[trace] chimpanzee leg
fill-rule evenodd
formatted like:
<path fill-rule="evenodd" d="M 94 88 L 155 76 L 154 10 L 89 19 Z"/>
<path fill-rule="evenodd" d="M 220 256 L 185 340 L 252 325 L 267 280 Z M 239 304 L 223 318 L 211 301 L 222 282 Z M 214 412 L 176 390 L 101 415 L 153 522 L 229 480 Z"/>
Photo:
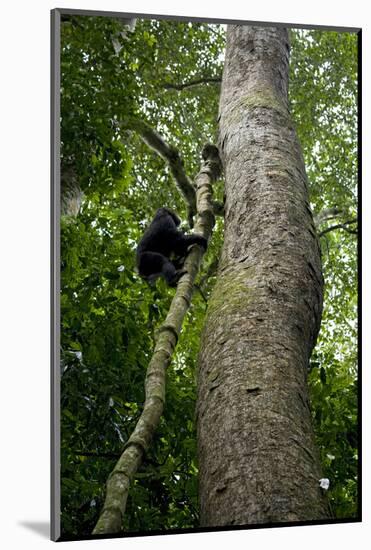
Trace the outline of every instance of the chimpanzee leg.
<path fill-rule="evenodd" d="M 170 286 L 174 286 L 178 280 L 176 268 L 168 258 L 161 254 L 156 252 L 144 252 L 138 255 L 138 266 L 139 274 L 146 279 L 149 283 L 153 283 L 158 277 L 163 276 Z"/>
<path fill-rule="evenodd" d="M 176 286 L 176 284 L 181 274 L 176 269 L 172 262 L 168 260 L 164 262 L 162 268 L 162 273 L 169 286 Z"/>

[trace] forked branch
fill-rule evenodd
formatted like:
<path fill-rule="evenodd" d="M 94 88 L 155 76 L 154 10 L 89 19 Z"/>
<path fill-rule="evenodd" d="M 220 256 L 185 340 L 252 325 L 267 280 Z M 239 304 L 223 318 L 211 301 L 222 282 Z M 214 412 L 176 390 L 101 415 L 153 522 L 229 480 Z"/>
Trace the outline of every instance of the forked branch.
<path fill-rule="evenodd" d="M 137 118 L 131 118 L 123 121 L 123 124 L 128 128 L 137 132 L 144 143 L 153 150 L 168 163 L 172 175 L 179 190 L 183 196 L 187 207 L 187 218 L 189 226 L 192 228 L 194 224 L 193 219 L 196 214 L 196 190 L 185 170 L 184 163 L 178 150 L 174 147 L 168 144 L 159 133 L 155 130 L 146 122 Z M 216 201 L 212 201 L 212 208 L 215 215 L 224 215 L 224 206 Z"/>
<path fill-rule="evenodd" d="M 151 127 L 148 123 L 140 119 L 134 118 L 123 121 L 125 126 L 137 132 L 143 141 L 162 158 L 168 163 L 172 175 L 180 192 L 181 192 L 185 200 L 187 207 L 187 216 L 190 227 L 193 227 L 193 218 L 196 213 L 196 193 L 193 185 L 185 170 L 183 161 L 178 151 L 175 147 L 169 145 L 158 132 Z"/>

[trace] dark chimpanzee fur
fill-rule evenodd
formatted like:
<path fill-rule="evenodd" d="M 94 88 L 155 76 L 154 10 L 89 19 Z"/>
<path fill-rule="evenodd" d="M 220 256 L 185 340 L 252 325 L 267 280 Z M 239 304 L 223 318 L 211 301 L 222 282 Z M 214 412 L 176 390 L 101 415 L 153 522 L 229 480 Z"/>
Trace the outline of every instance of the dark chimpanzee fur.
<path fill-rule="evenodd" d="M 190 245 L 197 244 L 205 248 L 207 247 L 207 239 L 200 235 L 185 235 L 182 231 L 177 228 L 180 224 L 180 220 L 176 214 L 167 208 L 164 207 L 157 210 L 155 216 L 150 225 L 146 230 L 138 245 L 136 254 L 137 260 L 137 265 L 140 276 L 152 284 L 158 277 L 163 276 L 167 282 L 169 286 L 175 286 L 181 275 L 184 274 L 184 270 L 179 269 Z"/>

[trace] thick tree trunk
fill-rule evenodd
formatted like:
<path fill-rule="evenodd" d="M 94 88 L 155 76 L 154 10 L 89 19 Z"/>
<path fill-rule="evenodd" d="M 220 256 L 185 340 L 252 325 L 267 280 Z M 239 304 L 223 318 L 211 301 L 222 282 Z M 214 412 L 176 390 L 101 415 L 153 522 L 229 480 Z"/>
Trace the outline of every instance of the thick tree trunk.
<path fill-rule="evenodd" d="M 308 200 L 307 181 L 300 147 L 289 115 L 287 97 L 289 47 L 287 30 L 280 28 L 256 28 L 245 26 L 229 26 L 220 107 L 220 142 L 226 177 L 225 238 L 216 285 L 210 300 L 201 346 L 199 361 L 197 414 L 200 479 L 201 522 L 203 526 L 234 525 L 324 519 L 329 516 L 327 504 L 319 485 L 321 473 L 312 430 L 306 381 L 308 362 L 319 329 L 322 307 L 322 278 L 319 248 Z"/>

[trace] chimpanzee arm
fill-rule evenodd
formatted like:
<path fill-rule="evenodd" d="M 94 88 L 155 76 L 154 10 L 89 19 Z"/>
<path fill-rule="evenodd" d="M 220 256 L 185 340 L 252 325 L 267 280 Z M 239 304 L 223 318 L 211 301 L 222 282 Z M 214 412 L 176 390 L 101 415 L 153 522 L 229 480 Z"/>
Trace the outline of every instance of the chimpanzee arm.
<path fill-rule="evenodd" d="M 185 255 L 187 251 L 188 247 L 194 244 L 197 244 L 201 246 L 206 250 L 207 246 L 207 239 L 200 235 L 186 235 L 179 233 L 178 237 L 174 243 L 174 253 L 180 256 Z"/>

